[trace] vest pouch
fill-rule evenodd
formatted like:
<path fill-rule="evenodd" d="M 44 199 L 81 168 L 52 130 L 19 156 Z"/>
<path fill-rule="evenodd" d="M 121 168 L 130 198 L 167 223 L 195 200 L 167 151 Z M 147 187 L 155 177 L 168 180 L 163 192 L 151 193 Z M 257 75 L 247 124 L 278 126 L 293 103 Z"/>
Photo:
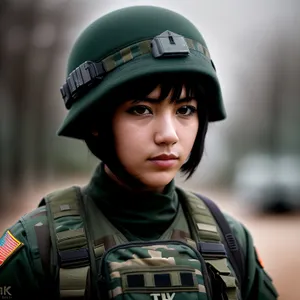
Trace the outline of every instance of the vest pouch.
<path fill-rule="evenodd" d="M 114 247 L 105 252 L 102 256 L 99 268 L 99 286 L 101 293 L 101 299 L 128 300 L 206 300 L 210 299 L 208 284 L 208 275 L 205 263 L 199 252 L 184 242 L 167 240 L 169 241 L 136 242 L 123 244 Z"/>

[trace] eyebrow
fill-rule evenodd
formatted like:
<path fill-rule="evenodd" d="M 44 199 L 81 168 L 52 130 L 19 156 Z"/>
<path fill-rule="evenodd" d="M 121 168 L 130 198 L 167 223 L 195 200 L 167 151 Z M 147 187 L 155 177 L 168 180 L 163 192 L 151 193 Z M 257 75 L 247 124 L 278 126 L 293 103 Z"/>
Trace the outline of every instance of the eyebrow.
<path fill-rule="evenodd" d="M 166 99 L 149 98 L 147 97 L 140 99 L 134 99 L 130 102 L 134 103 L 138 103 L 143 102 L 153 103 L 155 104 L 160 103 Z M 185 102 L 191 102 L 192 100 L 196 100 L 196 98 L 194 97 L 183 97 L 185 98 L 175 99 L 177 100 L 170 99 L 170 102 L 174 102 L 178 104 Z"/>

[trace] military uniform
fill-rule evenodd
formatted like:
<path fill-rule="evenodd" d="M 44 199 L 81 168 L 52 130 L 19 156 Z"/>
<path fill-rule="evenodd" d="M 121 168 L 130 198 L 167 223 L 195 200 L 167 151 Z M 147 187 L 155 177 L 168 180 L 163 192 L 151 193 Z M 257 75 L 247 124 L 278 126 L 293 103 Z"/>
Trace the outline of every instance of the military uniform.
<path fill-rule="evenodd" d="M 116 228 L 118 243 L 123 243 L 127 241 L 140 241 L 145 242 L 155 240 L 163 241 L 178 238 L 177 232 L 189 231 L 186 220 L 180 225 L 180 230 L 173 230 L 179 227 L 176 223 L 183 214 L 179 190 L 175 187 L 174 182 L 170 183 L 163 194 L 153 193 L 144 197 L 150 197 L 152 201 L 136 201 L 136 196 L 121 188 L 104 173 L 103 167 L 99 166 L 89 184 L 83 189 L 85 209 L 91 229 L 91 238 L 96 246 L 103 245 L 99 238 L 99 233 L 107 230 L 101 226 L 101 220 L 105 216 L 109 221 Z M 7 287 L 6 294 L 14 299 L 27 295 L 32 299 L 46 298 L 51 294 L 52 299 L 58 298 L 59 294 L 69 289 L 77 289 L 77 294 L 79 298 L 80 291 L 88 289 L 89 283 L 76 280 L 76 276 L 71 277 L 76 284 L 62 282 L 60 277 L 70 276 L 59 272 L 59 264 L 54 258 L 53 253 L 54 249 L 51 245 L 48 219 L 45 206 L 41 206 L 23 217 L 9 229 L 10 234 L 21 243 L 2 263 L 0 270 L 0 279 L 1 287 Z M 228 221 L 245 254 L 245 264 L 247 272 L 247 281 L 241 292 L 245 299 L 277 299 L 277 293 L 269 277 L 259 262 L 257 258 L 251 235 L 242 224 L 230 216 L 226 215 Z M 81 225 L 74 212 L 69 216 L 63 216 L 63 209 L 56 225 L 57 233 L 67 230 L 75 233 Z M 106 240 L 107 248 L 112 247 L 115 241 Z M 207 291 L 198 299 L 207 299 Z M 67 237 L 62 235 L 61 240 L 62 246 Z M 76 266 L 68 269 L 64 266 L 65 270 L 74 271 Z M 60 279 L 53 277 L 55 273 Z M 85 290 L 81 296 L 88 293 Z M 56 280 L 60 281 L 60 287 Z"/>
<path fill-rule="evenodd" d="M 0 294 L 3 299 L 17 299 L 27 297 L 39 299 L 49 298 L 88 299 L 174 300 L 197 299 L 201 300 L 238 299 L 276 300 L 277 293 L 269 277 L 258 260 L 251 236 L 243 225 L 230 216 L 225 216 L 206 198 L 175 186 L 174 179 L 167 185 L 162 193 L 152 192 L 129 192 L 107 176 L 101 163 L 89 184 L 83 188 L 73 187 L 51 193 L 44 198 L 37 209 L 24 216 L 0 238 Z M 177 73 L 201 83 L 205 91 L 205 99 L 199 99 L 205 107 L 207 122 L 223 120 L 226 116 L 216 70 L 203 37 L 191 22 L 182 16 L 166 9 L 150 6 L 139 6 L 121 9 L 103 16 L 86 28 L 76 41 L 69 57 L 66 82 L 61 86 L 61 93 L 66 107 L 69 111 L 57 134 L 64 136 L 85 140 L 91 150 L 91 139 L 98 148 L 96 156 L 119 178 L 123 178 L 132 189 L 138 180 L 123 168 L 115 152 L 112 134 L 105 118 L 108 109 L 117 106 L 113 92 L 136 81 L 160 75 L 166 76 Z M 95 138 L 91 133 L 96 120 L 100 128 Z M 199 147 L 193 147 L 188 162 Z M 202 142 L 196 138 L 194 144 Z M 198 133 L 203 129 L 198 126 Z"/>

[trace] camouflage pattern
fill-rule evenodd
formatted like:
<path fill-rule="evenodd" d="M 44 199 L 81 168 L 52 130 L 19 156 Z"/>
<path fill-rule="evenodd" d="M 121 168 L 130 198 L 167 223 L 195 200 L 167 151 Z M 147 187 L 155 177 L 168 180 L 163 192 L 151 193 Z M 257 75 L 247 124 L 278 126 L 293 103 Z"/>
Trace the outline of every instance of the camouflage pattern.
<path fill-rule="evenodd" d="M 130 61 L 143 55 L 148 54 L 152 52 L 152 40 L 144 40 L 146 41 L 139 42 L 126 47 L 107 57 L 101 61 L 105 72 L 110 72 L 119 67 Z M 88 66 L 90 62 L 85 62 L 71 72 L 68 77 L 65 84 L 63 86 L 62 92 L 65 103 L 68 109 L 71 107 L 70 101 L 71 97 L 70 95 L 76 91 L 76 90 L 81 89 L 85 86 L 89 86 L 94 79 L 104 75 L 100 73 L 98 77 L 92 67 L 91 70 Z M 210 55 L 208 49 L 200 43 L 194 40 L 187 38 L 185 38 L 186 43 L 188 48 L 196 56 L 202 55 L 210 61 Z M 95 75 L 91 75 L 92 72 Z"/>
<path fill-rule="evenodd" d="M 111 296 L 116 295 L 115 299 L 134 297 L 157 300 L 196 299 L 207 299 L 208 288 L 205 291 L 202 265 L 197 259 L 196 254 L 192 248 L 173 243 L 162 241 L 158 244 L 152 243 L 151 245 L 140 243 L 140 247 L 122 245 L 107 253 L 104 265 L 106 265 L 108 286 Z M 59 293 L 63 294 L 70 291 L 70 283 L 76 286 L 75 293 L 80 293 L 84 292 L 82 282 L 77 280 L 77 275 L 84 279 L 86 275 L 85 268 L 76 273 L 76 269 L 62 269 L 64 274 L 60 273 L 62 279 L 66 279 L 60 290 L 59 284 L 47 287 L 49 279 L 48 269 L 45 268 L 41 255 L 46 249 L 50 258 L 50 249 L 54 247 L 50 242 L 48 247 L 39 244 L 39 241 L 46 241 L 49 237 L 49 229 L 44 232 L 39 231 L 49 227 L 49 219 L 46 213 L 46 208 L 43 206 L 21 217 L 19 221 L 8 228 L 14 237 L 25 245 L 0 267 L 0 285 L 11 299 L 24 299 L 24 295 L 30 295 L 30 299 L 59 299 Z M 224 214 L 227 220 L 246 255 L 247 274 L 248 280 L 243 291 L 243 300 L 259 299 L 264 300 L 276 300 L 278 295 L 271 278 L 258 261 L 250 232 L 242 224 L 227 214 Z M 77 232 L 83 226 L 79 216 L 64 216 L 56 220 L 56 234 L 68 230 Z M 100 225 L 103 236 L 107 234 L 108 227 L 103 227 L 106 223 L 101 218 L 92 201 L 85 201 L 85 208 L 89 213 L 89 220 L 94 230 L 98 231 Z M 128 287 L 128 274 L 138 275 L 137 269 L 144 273 L 144 281 L 148 286 L 146 292 L 132 293 L 126 290 L 126 281 Z M 149 289 L 154 289 L 153 275 L 166 273 L 170 274 L 171 282 L 176 286 L 170 291 L 150 293 Z M 190 291 L 175 292 L 175 287 L 180 288 L 179 274 L 184 270 L 195 278 L 198 286 L 198 293 Z M 52 262 L 51 264 L 54 268 L 54 273 L 59 272 L 59 264 Z M 59 193 L 63 199 L 70 191 L 66 189 L 65 193 Z M 225 280 L 233 279 L 230 285 L 234 285 L 234 279 L 229 276 Z M 76 277 L 75 282 L 67 280 Z M 185 229 L 179 225 L 178 230 Z M 202 206 L 200 202 L 194 205 Z M 59 205 L 66 205 L 65 201 Z M 100 238 L 97 234 L 94 238 Z M 83 283 L 86 284 L 86 279 Z"/>
<path fill-rule="evenodd" d="M 125 48 L 105 58 L 102 62 L 106 71 L 109 72 L 118 67 L 131 60 L 135 59 L 135 58 L 145 54 L 151 53 L 152 49 L 151 48 L 151 40 L 146 40 L 132 45 Z M 188 38 L 184 38 L 190 50 L 191 51 L 198 52 L 203 55 L 210 60 L 210 55 L 207 47 L 196 41 Z"/>
<path fill-rule="evenodd" d="M 164 8 L 152 6 L 136 6 L 132 7 L 126 7 L 109 13 L 95 20 L 78 36 L 71 50 L 68 60 L 65 80 L 61 88 L 61 95 L 68 113 L 57 132 L 58 135 L 80 139 L 85 139 L 87 134 L 90 130 L 90 125 L 88 121 L 91 117 L 90 112 L 97 106 L 97 111 L 101 114 L 103 108 L 112 105 L 112 93 L 128 83 L 145 78 L 178 73 L 192 77 L 194 82 L 200 83 L 206 92 L 208 121 L 213 122 L 222 120 L 226 118 L 226 112 L 224 107 L 222 93 L 215 67 L 203 36 L 194 25 L 185 17 L 173 11 Z M 171 32 L 181 37 L 180 42 L 184 37 L 186 43 L 181 44 L 185 53 L 189 52 L 188 56 L 156 55 L 156 47 L 151 48 L 151 41 L 167 31 Z M 97 68 L 91 62 L 100 63 Z M 179 49 L 180 45 L 178 42 L 175 52 Z"/>
<path fill-rule="evenodd" d="M 139 244 L 135 243 L 134 245 L 127 244 L 113 248 L 104 255 L 102 273 L 106 279 L 109 292 L 110 299 L 164 299 L 208 299 L 202 273 L 202 266 L 196 254 L 194 249 L 182 243 L 161 242 L 160 244 L 152 244 L 142 242 Z M 143 278 L 136 286 L 129 282 L 129 276 L 138 277 Z M 154 279 L 160 276 L 167 277 L 167 282 L 161 283 Z M 181 281 L 182 274 L 189 277 L 189 283 Z"/>

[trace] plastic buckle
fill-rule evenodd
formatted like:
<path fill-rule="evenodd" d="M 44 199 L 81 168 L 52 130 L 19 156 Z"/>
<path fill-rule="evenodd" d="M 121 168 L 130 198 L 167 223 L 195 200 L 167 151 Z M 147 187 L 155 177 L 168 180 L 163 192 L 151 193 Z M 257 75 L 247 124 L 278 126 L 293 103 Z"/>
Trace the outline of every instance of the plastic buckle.
<path fill-rule="evenodd" d="M 78 249 L 74 249 L 59 251 L 60 265 L 63 268 L 68 268 L 84 266 L 89 264 L 89 254 L 87 248 L 82 248 Z"/>
<path fill-rule="evenodd" d="M 203 256 L 204 257 L 220 258 L 224 258 L 228 256 L 227 255 L 224 245 L 220 243 L 213 243 L 203 242 L 199 242 L 198 245 L 198 249 Z"/>
<path fill-rule="evenodd" d="M 189 55 L 190 51 L 184 37 L 168 30 L 157 36 L 151 41 L 152 53 L 155 58 L 168 57 L 185 57 Z"/>

